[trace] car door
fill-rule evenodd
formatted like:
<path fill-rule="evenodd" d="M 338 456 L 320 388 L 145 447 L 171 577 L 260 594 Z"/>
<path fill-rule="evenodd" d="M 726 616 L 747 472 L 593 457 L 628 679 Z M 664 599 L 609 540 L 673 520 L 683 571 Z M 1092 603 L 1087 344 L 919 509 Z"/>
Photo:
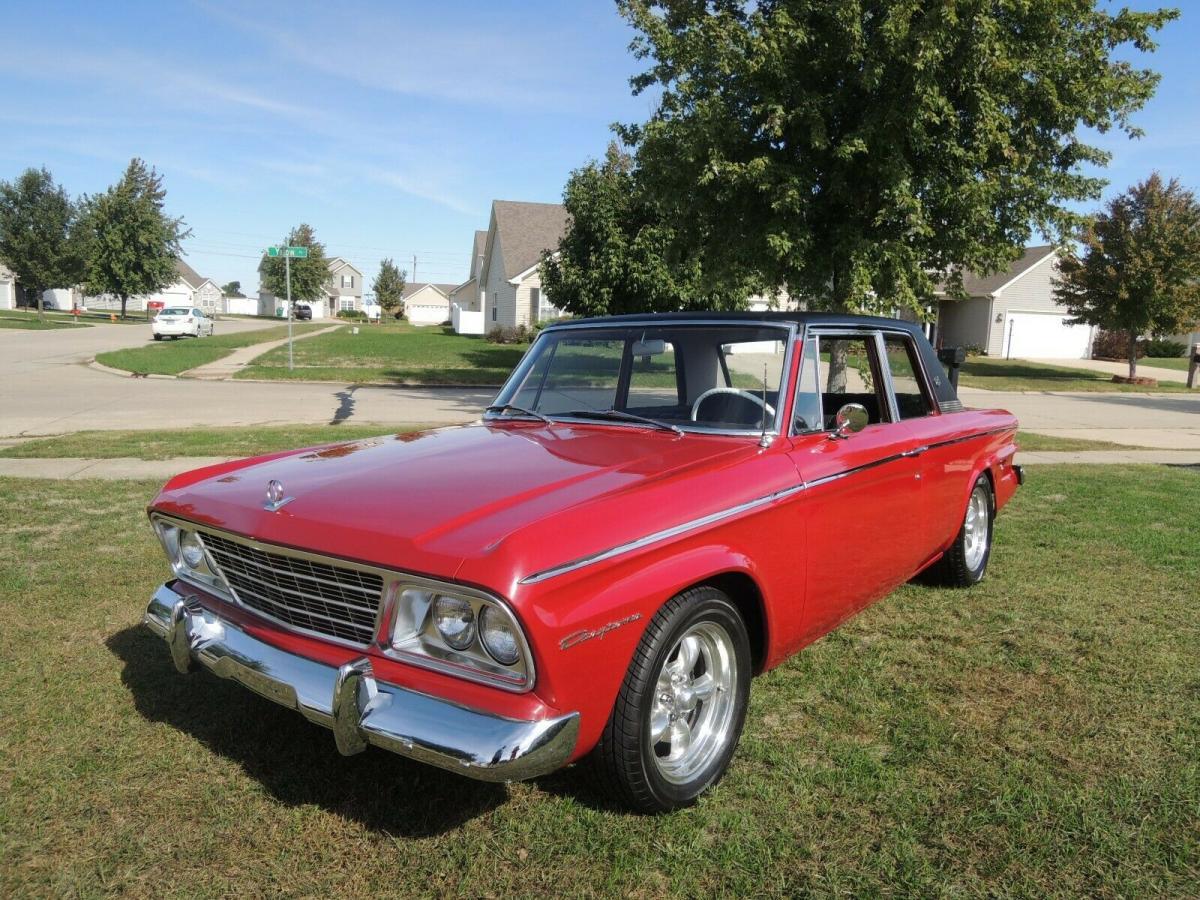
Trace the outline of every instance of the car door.
<path fill-rule="evenodd" d="M 823 633 L 910 577 L 920 564 L 930 538 L 920 515 L 922 483 L 916 440 L 896 411 L 885 368 L 882 338 L 877 330 L 810 328 L 805 341 L 796 394 L 795 425 L 789 453 L 805 486 L 800 499 L 807 537 L 805 630 L 809 637 Z M 839 407 L 854 402 L 867 408 L 868 424 L 859 432 L 836 437 L 833 422 Z"/>

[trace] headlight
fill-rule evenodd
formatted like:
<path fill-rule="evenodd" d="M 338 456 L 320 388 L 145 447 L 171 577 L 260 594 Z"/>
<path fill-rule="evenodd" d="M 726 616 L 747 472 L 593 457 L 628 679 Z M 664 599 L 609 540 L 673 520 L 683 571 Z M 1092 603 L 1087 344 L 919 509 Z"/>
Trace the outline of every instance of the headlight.
<path fill-rule="evenodd" d="M 456 650 L 466 650 L 474 640 L 476 630 L 474 611 L 467 601 L 458 597 L 438 596 L 433 605 L 433 620 L 438 632 L 448 645 Z"/>
<path fill-rule="evenodd" d="M 183 562 L 191 569 L 200 569 L 204 562 L 204 549 L 197 532 L 184 531 L 179 542 L 180 555 Z"/>
<path fill-rule="evenodd" d="M 496 661 L 504 665 L 512 665 L 518 661 L 520 650 L 516 635 L 503 614 L 493 607 L 484 607 L 480 617 L 480 635 L 483 646 Z"/>
<path fill-rule="evenodd" d="M 176 565 L 181 561 L 179 541 L 179 529 L 172 525 L 161 522 L 157 524 L 159 535 L 168 558 L 172 565 Z"/>
<path fill-rule="evenodd" d="M 390 623 L 391 643 L 385 653 L 405 662 L 512 691 L 522 692 L 532 688 L 534 681 L 533 657 L 518 621 L 501 599 L 468 587 L 415 579 L 411 581 L 401 580 L 394 588 Z"/>

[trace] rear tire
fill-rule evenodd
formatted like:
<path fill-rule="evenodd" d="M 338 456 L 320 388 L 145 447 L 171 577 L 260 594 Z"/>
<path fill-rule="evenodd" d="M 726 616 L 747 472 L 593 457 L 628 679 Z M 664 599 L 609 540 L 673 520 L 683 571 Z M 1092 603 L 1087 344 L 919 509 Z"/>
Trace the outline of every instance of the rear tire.
<path fill-rule="evenodd" d="M 615 800 L 639 812 L 658 813 L 689 806 L 722 777 L 731 761 L 745 721 L 752 670 L 748 632 L 740 614 L 722 591 L 706 586 L 685 591 L 668 601 L 651 620 L 637 648 L 602 736 L 590 759 L 600 787 Z"/>
<path fill-rule="evenodd" d="M 991 484 L 986 475 L 980 475 L 973 486 L 968 502 L 962 525 L 953 545 L 946 552 L 937 565 L 937 580 L 942 584 L 952 587 L 969 587 L 982 580 L 989 562 L 992 543 L 995 504 Z"/>
<path fill-rule="evenodd" d="M 161 341 L 162 339 L 162 335 L 160 334 L 153 334 L 153 340 L 156 341 Z"/>

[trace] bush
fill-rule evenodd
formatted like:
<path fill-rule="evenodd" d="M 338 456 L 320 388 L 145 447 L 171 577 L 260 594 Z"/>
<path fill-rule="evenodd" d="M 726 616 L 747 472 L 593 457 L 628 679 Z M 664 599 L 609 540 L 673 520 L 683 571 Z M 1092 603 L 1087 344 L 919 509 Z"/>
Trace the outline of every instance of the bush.
<path fill-rule="evenodd" d="M 966 344 L 963 348 L 966 354 L 967 358 L 972 358 L 987 355 L 985 349 L 981 346 L 977 344 Z"/>
<path fill-rule="evenodd" d="M 485 337 L 488 342 L 499 344 L 516 344 L 528 342 L 531 338 L 532 334 L 530 329 L 522 324 L 518 326 L 498 326 L 490 330 Z"/>
<path fill-rule="evenodd" d="M 1142 342 L 1141 346 L 1146 357 L 1155 358 L 1172 358 L 1185 356 L 1187 349 L 1187 344 L 1166 339 L 1160 339 L 1156 338 Z"/>
<path fill-rule="evenodd" d="M 366 321 L 368 317 L 364 311 L 360 310 L 339 310 L 336 314 L 338 318 L 343 319 L 359 321 Z"/>
<path fill-rule="evenodd" d="M 1092 358 L 1099 359 L 1127 360 L 1129 351 L 1129 333 L 1124 331 L 1117 331 L 1099 330 L 1095 338 L 1092 350 Z M 1145 349 L 1140 342 L 1137 347 L 1137 357 L 1145 356 Z"/>

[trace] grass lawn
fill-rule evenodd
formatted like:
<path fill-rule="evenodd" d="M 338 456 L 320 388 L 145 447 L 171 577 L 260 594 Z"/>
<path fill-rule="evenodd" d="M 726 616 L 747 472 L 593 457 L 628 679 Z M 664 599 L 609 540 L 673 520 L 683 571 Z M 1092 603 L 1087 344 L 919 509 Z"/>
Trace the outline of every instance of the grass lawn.
<path fill-rule="evenodd" d="M 1187 372 L 1189 367 L 1189 358 L 1185 357 L 1178 357 L 1156 358 L 1145 357 L 1138 360 L 1138 368 L 1139 372 L 1143 367 L 1158 368 L 1163 368 Z"/>
<path fill-rule="evenodd" d="M 607 807 L 576 770 L 513 786 L 479 784 L 372 749 L 351 759 L 338 756 L 330 733 L 228 681 L 174 672 L 165 645 L 138 624 L 148 595 L 167 570 L 143 512 L 157 485 L 147 482 L 0 481 L 0 859 L 0 895 L 283 895 L 660 896 L 664 895 L 1193 896 L 1200 876 L 1200 625 L 1195 615 L 1195 561 L 1200 552 L 1194 505 L 1200 472 L 1182 467 L 1069 467 L 1032 470 L 1028 482 L 1000 519 L 989 577 L 969 592 L 906 586 L 754 684 L 746 733 L 728 776 L 698 807 L 665 817 L 632 816 Z"/>
<path fill-rule="evenodd" d="M 238 374 L 240 378 L 315 380 L 355 383 L 386 383 L 498 385 L 503 384 L 529 345 L 500 345 L 489 343 L 481 336 L 459 335 L 447 327 L 418 327 L 394 320 L 375 325 L 359 324 L 359 335 L 352 334 L 349 326 L 295 345 L 295 370 L 288 372 L 286 348 L 279 348 L 260 357 Z"/>
<path fill-rule="evenodd" d="M 333 426 L 324 425 L 266 426 L 163 430 L 85 431 L 36 439 L 0 449 L 0 458 L 122 458 L 165 459 L 183 456 L 250 456 L 315 445 L 415 430 L 433 426 L 343 425 Z"/>
<path fill-rule="evenodd" d="M 986 357 L 974 357 L 965 361 L 960 370 L 959 385 L 968 387 L 999 391 L 1063 391 L 1174 392 L 1187 390 L 1183 384 L 1161 382 L 1157 388 L 1112 383 L 1110 374 L 1018 360 L 997 359 Z"/>
<path fill-rule="evenodd" d="M 1018 432 L 1016 442 L 1021 451 L 1089 451 L 1147 449 L 1113 442 L 1059 437 L 1028 432 Z"/>
<path fill-rule="evenodd" d="M 56 330 L 66 327 L 87 327 L 87 323 L 75 323 L 70 316 L 54 315 L 47 313 L 43 319 L 38 318 L 36 311 L 20 310 L 0 310 L 0 328 L 32 330 Z"/>
<path fill-rule="evenodd" d="M 272 328 L 201 338 L 184 338 L 154 342 L 148 338 L 145 346 L 101 353 L 95 358 L 102 364 L 131 372 L 176 375 L 192 368 L 218 360 L 238 348 L 287 337 L 287 325 Z M 295 324 L 293 333 L 300 334 L 328 325 Z M 297 350 L 304 345 L 298 342 L 295 346 Z M 286 346 L 283 350 L 286 368 Z"/>

